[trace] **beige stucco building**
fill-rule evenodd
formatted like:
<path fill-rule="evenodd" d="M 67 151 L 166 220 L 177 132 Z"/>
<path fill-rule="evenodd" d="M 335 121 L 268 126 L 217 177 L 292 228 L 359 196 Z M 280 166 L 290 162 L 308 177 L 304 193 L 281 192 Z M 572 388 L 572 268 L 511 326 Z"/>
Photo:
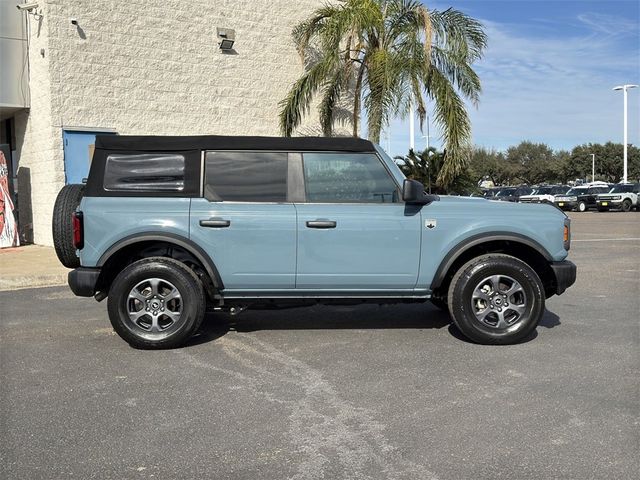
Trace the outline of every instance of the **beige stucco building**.
<path fill-rule="evenodd" d="M 0 0 L 0 69 L 2 73 L 0 89 L 0 142 L 11 157 L 12 188 L 17 192 L 21 238 L 40 244 L 51 245 L 51 216 L 56 194 L 64 184 L 88 168 L 92 137 L 97 131 L 124 134 L 184 135 L 201 134 L 278 135 L 278 103 L 304 69 L 291 39 L 292 27 L 325 2 L 321 0 L 105 0 L 98 2 L 82 0 L 37 0 L 37 6 L 28 11 L 15 8 L 22 0 Z M 231 51 L 220 50 L 218 29 L 235 30 L 235 42 Z M 317 134 L 312 115 L 301 133 Z"/>

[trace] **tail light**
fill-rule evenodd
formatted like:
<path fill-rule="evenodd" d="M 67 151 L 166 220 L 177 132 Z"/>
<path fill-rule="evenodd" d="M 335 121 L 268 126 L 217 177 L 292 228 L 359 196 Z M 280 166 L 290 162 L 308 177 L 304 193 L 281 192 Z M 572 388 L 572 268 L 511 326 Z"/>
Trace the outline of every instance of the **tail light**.
<path fill-rule="evenodd" d="M 570 219 L 565 219 L 564 228 L 563 240 L 564 242 L 564 247 L 567 252 L 570 248 L 571 239 L 570 224 Z"/>
<path fill-rule="evenodd" d="M 76 249 L 82 249 L 84 245 L 83 222 L 83 216 L 82 212 L 74 212 L 72 216 L 73 228 L 73 243 Z"/>

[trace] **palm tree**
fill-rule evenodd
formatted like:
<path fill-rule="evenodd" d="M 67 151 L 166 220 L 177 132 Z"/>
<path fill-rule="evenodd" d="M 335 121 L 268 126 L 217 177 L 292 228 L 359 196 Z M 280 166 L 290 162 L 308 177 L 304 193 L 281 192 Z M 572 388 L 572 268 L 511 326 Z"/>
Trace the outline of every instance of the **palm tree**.
<path fill-rule="evenodd" d="M 436 180 L 443 163 L 444 154 L 438 152 L 433 146 L 420 152 L 416 152 L 411 148 L 406 156 L 395 156 L 394 159 L 407 178 L 419 181 L 426 187 L 428 192 L 432 193 L 432 180 Z"/>
<path fill-rule="evenodd" d="M 331 136 L 340 100 L 347 94 L 353 93 L 353 135 L 358 137 L 361 108 L 366 109 L 368 136 L 373 142 L 379 142 L 380 132 L 391 116 L 404 114 L 414 102 L 421 126 L 427 114 L 424 96 L 433 101 L 435 122 L 441 127 L 448 158 L 438 181 L 447 185 L 460 173 L 466 163 L 467 147 L 470 137 L 470 124 L 463 98 L 476 105 L 481 91 L 480 80 L 471 65 L 482 56 L 487 39 L 481 23 L 461 12 L 450 8 L 444 11 L 430 10 L 416 0 L 345 0 L 335 5 L 327 5 L 315 11 L 312 16 L 295 28 L 293 34 L 296 45 L 308 68 L 281 102 L 280 125 L 283 135 L 290 136 L 300 124 L 316 94 L 320 92 L 319 116 L 324 135 Z"/>
<path fill-rule="evenodd" d="M 422 151 L 416 152 L 410 149 L 406 156 L 397 156 L 393 158 L 407 177 L 422 182 L 429 193 L 465 195 L 478 191 L 477 184 L 468 166 L 463 167 L 460 173 L 448 184 L 444 185 L 439 181 L 433 182 L 436 178 L 440 178 L 440 174 L 447 163 L 448 151 L 438 152 L 434 147 L 430 147 Z"/>

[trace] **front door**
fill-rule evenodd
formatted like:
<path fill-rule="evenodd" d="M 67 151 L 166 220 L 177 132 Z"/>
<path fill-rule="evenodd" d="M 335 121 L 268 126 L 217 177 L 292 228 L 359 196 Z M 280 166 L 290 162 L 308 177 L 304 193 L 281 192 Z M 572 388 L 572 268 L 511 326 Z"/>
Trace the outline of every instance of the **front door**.
<path fill-rule="evenodd" d="M 399 187 L 375 153 L 303 153 L 303 164 L 306 203 L 295 203 L 298 215 L 298 244 L 296 287 L 300 289 L 329 290 L 349 290 L 393 291 L 414 289 L 417 281 L 420 255 L 421 233 L 421 222 L 419 210 L 408 207 L 401 201 Z"/>
<path fill-rule="evenodd" d="M 207 152 L 205 160 L 204 185 L 203 198 L 192 199 L 190 218 L 190 237 L 199 245 L 203 247 L 217 267 L 224 285 L 225 294 L 230 296 L 235 292 L 248 295 L 267 291 L 293 289 L 295 285 L 296 241 L 296 210 L 294 205 L 288 201 L 288 154 L 279 152 Z"/>
<path fill-rule="evenodd" d="M 97 134 L 115 134 L 111 132 L 79 131 L 71 130 L 63 130 L 63 137 L 64 158 L 65 174 L 65 184 L 80 184 L 88 175 L 93 153 L 95 142 L 95 138 Z"/>

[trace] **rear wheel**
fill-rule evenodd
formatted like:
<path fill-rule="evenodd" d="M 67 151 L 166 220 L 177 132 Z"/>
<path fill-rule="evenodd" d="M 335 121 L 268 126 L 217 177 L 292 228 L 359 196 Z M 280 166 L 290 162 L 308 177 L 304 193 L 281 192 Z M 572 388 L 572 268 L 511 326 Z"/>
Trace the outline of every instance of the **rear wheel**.
<path fill-rule="evenodd" d="M 173 259 L 161 257 L 152 257 L 137 261 L 128 266 L 115 278 L 109 291 L 108 310 L 111 323 L 115 331 L 132 346 L 139 348 L 175 348 L 187 341 L 198 329 L 204 317 L 206 303 L 203 286 L 195 273 L 182 263 Z"/>
<path fill-rule="evenodd" d="M 622 203 L 622 207 L 621 207 L 623 212 L 628 212 L 631 210 L 632 204 L 630 200 L 629 199 L 625 199 Z"/>
<path fill-rule="evenodd" d="M 453 321 L 463 334 L 473 341 L 483 344 L 513 344 L 525 339 L 535 329 L 543 315 L 545 299 L 542 283 L 533 269 L 518 259 L 507 255 L 491 254 L 478 257 L 463 265 L 453 278 L 449 289 L 448 302 Z"/>
<path fill-rule="evenodd" d="M 52 230 L 54 246 L 56 254 L 63 265 L 68 268 L 76 268 L 80 266 L 80 261 L 76 253 L 76 249 L 73 242 L 73 222 L 72 217 L 80 203 L 84 192 L 84 185 L 80 184 L 71 184 L 63 187 L 56 199 L 54 206 L 52 222 Z"/>

